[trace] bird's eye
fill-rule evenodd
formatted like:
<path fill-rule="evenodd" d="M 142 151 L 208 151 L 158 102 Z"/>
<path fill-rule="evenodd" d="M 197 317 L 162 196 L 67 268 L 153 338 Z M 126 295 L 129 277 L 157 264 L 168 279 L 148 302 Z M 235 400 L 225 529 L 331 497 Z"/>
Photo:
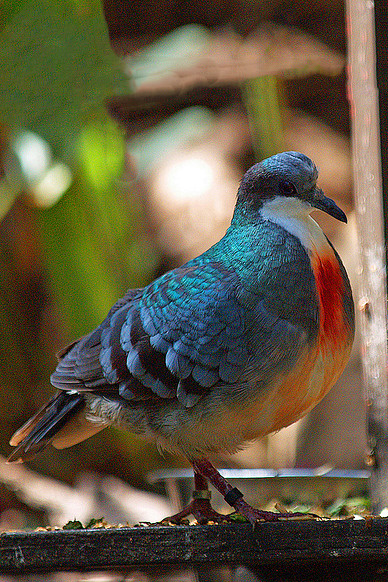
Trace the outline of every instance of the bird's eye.
<path fill-rule="evenodd" d="M 297 192 L 295 186 L 290 182 L 285 180 L 279 182 L 279 188 L 283 195 L 286 196 L 296 196 Z"/>

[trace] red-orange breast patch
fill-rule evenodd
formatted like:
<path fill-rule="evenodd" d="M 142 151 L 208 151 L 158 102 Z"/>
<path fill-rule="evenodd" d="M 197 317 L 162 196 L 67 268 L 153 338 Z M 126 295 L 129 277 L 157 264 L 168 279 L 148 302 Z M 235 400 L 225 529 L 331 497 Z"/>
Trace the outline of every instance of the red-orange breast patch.
<path fill-rule="evenodd" d="M 335 255 L 320 255 L 316 254 L 313 258 L 312 264 L 315 277 L 320 306 L 320 343 L 330 343 L 333 347 L 343 343 L 347 335 L 344 321 L 343 302 L 344 284 L 341 270 Z"/>

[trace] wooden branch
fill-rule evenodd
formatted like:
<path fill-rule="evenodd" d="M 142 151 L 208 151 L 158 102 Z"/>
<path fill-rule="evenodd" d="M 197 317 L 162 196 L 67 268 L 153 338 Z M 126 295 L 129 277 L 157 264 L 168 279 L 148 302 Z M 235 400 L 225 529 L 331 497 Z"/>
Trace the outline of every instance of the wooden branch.
<path fill-rule="evenodd" d="M 227 565 L 244 565 L 262 572 L 297 574 L 297 580 L 309 580 L 314 571 L 314 580 L 329 580 L 331 571 L 338 575 L 339 571 L 365 573 L 364 580 L 378 568 L 379 572 L 388 571 L 388 518 L 371 518 L 367 520 L 320 521 L 316 520 L 259 523 L 254 531 L 250 524 L 245 523 L 199 526 L 160 526 L 108 529 L 41 531 L 29 533 L 6 533 L 0 535 L 0 573 L 17 573 L 63 571 L 122 570 L 135 569 L 145 571 L 163 567 L 169 569 L 221 567 Z"/>
<path fill-rule="evenodd" d="M 237 85 L 247 80 L 267 76 L 278 76 L 301 77 L 313 74 L 321 74 L 333 76 L 340 74 L 344 65 L 344 57 L 312 37 L 294 28 L 281 26 L 273 23 L 264 23 L 253 33 L 244 39 L 229 33 L 212 35 L 210 42 L 196 58 L 195 62 L 172 71 L 171 62 L 166 61 L 165 70 L 161 70 L 153 75 L 148 73 L 142 78 L 140 70 L 134 70 L 134 76 L 137 87 L 134 94 L 147 96 L 164 94 L 165 98 L 200 87 Z M 162 51 L 158 58 L 163 57 Z"/>
<path fill-rule="evenodd" d="M 343 56 L 324 45 L 314 38 L 298 30 L 266 22 L 245 40 L 228 33 L 212 35 L 211 39 L 193 64 L 172 71 L 170 62 L 166 62 L 166 69 L 164 73 L 136 80 L 138 86 L 131 94 L 113 97 L 107 100 L 106 104 L 111 115 L 126 126 L 131 134 L 151 127 L 163 119 L 181 109 L 195 105 L 201 105 L 216 110 L 234 102 L 241 102 L 241 83 L 251 79 L 269 76 L 293 78 L 317 74 L 334 76 L 340 74 L 344 65 Z M 162 51 L 159 58 L 163 57 Z"/>

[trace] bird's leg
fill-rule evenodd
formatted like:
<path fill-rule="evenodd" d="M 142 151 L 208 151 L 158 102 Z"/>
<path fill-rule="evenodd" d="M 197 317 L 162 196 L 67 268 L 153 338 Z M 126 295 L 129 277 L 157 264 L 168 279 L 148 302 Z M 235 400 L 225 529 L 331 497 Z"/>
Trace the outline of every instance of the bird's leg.
<path fill-rule="evenodd" d="M 246 502 L 243 497 L 243 493 L 236 488 L 231 486 L 228 482 L 206 458 L 203 458 L 192 461 L 194 471 L 207 478 L 217 490 L 221 493 L 228 504 L 252 523 L 256 523 L 258 520 L 271 521 L 279 521 L 277 520 L 298 516 L 306 517 L 306 514 L 296 513 L 292 512 L 286 513 L 277 513 L 269 511 L 255 509 Z"/>
<path fill-rule="evenodd" d="M 208 487 L 208 482 L 206 478 L 194 468 L 194 490 L 192 496 L 192 501 L 184 508 L 179 512 L 170 517 L 164 519 L 163 521 L 170 523 L 180 523 L 191 514 L 196 519 L 199 524 L 205 524 L 210 521 L 219 523 L 228 521 L 228 516 L 219 513 L 214 510 L 210 503 L 211 493 Z"/>

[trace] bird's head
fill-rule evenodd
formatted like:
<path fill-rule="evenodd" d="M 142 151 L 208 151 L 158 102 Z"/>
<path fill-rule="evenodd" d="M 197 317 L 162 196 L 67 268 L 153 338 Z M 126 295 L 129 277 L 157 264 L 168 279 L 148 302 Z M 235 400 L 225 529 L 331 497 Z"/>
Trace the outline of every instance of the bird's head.
<path fill-rule="evenodd" d="M 334 201 L 324 195 L 321 189 L 317 187 L 318 170 L 313 162 L 304 154 L 297 152 L 290 151 L 277 154 L 254 165 L 243 176 L 238 193 L 236 211 L 243 214 L 260 212 L 268 206 L 282 208 L 283 213 L 288 211 L 293 214 L 308 214 L 314 208 L 321 210 L 343 222 L 348 222 L 345 213 L 338 207 Z"/>

